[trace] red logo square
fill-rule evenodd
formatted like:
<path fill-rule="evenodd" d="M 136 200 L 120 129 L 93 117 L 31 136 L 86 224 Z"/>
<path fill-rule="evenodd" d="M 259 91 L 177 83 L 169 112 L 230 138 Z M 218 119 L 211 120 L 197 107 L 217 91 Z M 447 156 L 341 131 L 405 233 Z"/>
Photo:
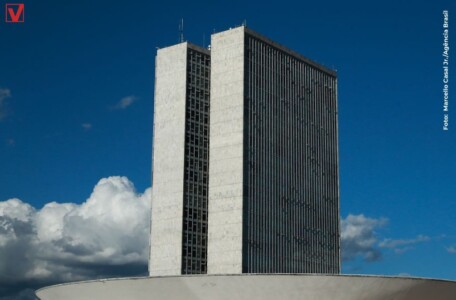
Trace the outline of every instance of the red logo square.
<path fill-rule="evenodd" d="M 4 20 L 8 23 L 15 23 L 24 22 L 24 14 L 25 16 L 24 8 L 24 4 L 6 4 L 5 8 L 6 12 L 5 14 L 6 16 L 6 20 Z"/>

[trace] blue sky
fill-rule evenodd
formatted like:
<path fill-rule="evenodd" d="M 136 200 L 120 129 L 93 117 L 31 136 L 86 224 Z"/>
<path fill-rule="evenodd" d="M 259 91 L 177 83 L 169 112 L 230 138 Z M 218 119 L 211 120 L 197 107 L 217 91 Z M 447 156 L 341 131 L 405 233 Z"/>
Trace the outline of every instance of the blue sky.
<path fill-rule="evenodd" d="M 179 19 L 184 17 L 185 39 L 197 44 L 208 44 L 212 32 L 225 30 L 247 21 L 247 26 L 314 60 L 338 71 L 341 214 L 347 229 L 356 229 L 353 238 L 366 238 L 365 244 L 355 243 L 353 255 L 343 262 L 343 273 L 398 274 L 456 279 L 456 122 L 456 115 L 450 111 L 450 130 L 443 132 L 442 91 L 442 9 L 450 12 L 450 110 L 453 104 L 452 91 L 456 91 L 456 86 L 452 77 L 452 54 L 456 38 L 453 32 L 452 15 L 456 13 L 456 2 L 448 0 L 410 2 L 406 1 L 361 2 L 353 1 L 282 1 L 278 2 L 242 1 L 123 1 L 25 1 L 25 22 L 21 24 L 4 24 L 3 1 L 0 7 L 0 121 L 0 201 L 17 198 L 39 210 L 49 202 L 83 204 L 100 185 L 99 179 L 125 175 L 135 190 L 122 180 L 112 179 L 113 186 L 123 186 L 139 199 L 150 186 L 153 111 L 154 59 L 156 48 L 177 43 Z M 380 254 L 369 260 L 369 250 Z"/>

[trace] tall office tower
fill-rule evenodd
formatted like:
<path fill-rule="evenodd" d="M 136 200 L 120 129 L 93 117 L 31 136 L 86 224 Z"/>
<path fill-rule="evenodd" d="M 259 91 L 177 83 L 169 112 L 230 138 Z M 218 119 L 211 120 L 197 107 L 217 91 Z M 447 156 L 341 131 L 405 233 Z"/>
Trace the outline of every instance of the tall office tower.
<path fill-rule="evenodd" d="M 211 44 L 211 99 L 209 181 L 208 274 L 262 273 L 340 273 L 339 236 L 338 140 L 337 129 L 337 82 L 336 73 L 244 27 L 234 29 L 212 35 Z"/>
<path fill-rule="evenodd" d="M 207 228 L 209 137 L 209 103 L 210 57 L 209 50 L 187 43 L 180 44 L 158 50 L 156 58 L 154 126 L 153 175 L 153 191 L 149 271 L 151 275 L 201 274 L 207 272 Z"/>
<path fill-rule="evenodd" d="M 153 187 L 150 270 L 151 275 L 266 273 L 338 273 L 340 268 L 337 122 L 337 84 L 336 73 L 244 27 L 234 29 L 212 35 L 212 51 L 187 43 L 159 49 L 156 59 L 155 109 L 154 118 Z"/>

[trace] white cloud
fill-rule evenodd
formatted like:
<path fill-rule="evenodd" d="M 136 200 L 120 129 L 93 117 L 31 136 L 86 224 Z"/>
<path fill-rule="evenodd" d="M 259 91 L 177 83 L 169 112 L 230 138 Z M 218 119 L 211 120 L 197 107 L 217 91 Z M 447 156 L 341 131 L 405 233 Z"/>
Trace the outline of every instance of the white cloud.
<path fill-rule="evenodd" d="M 127 96 L 121 99 L 120 100 L 120 101 L 111 108 L 115 109 L 125 109 L 133 104 L 137 99 L 138 98 L 132 95 L 131 96 Z"/>
<path fill-rule="evenodd" d="M 353 215 L 349 214 L 346 218 L 341 220 L 341 237 L 342 259 L 345 261 L 353 260 L 357 257 L 361 257 L 366 261 L 376 261 L 381 259 L 382 255 L 381 251 L 378 248 L 378 238 L 375 230 L 382 227 L 388 223 L 388 219 L 382 218 L 378 219 L 366 217 L 363 214 L 359 215 Z"/>
<path fill-rule="evenodd" d="M 456 254 L 456 246 L 451 246 L 447 248 L 447 252 L 451 254 Z"/>
<path fill-rule="evenodd" d="M 7 294 L 27 287 L 35 287 L 58 282 L 80 280 L 98 277 L 106 277 L 136 275 L 147 272 L 149 234 L 151 189 L 149 188 L 142 195 L 136 192 L 133 184 L 125 177 L 110 177 L 99 180 L 88 200 L 81 204 L 66 203 L 62 204 L 54 202 L 46 204 L 42 209 L 36 209 L 18 199 L 10 199 L 0 203 L 0 275 L 0 294 Z"/>
<path fill-rule="evenodd" d="M 402 254 L 414 249 L 416 248 L 411 246 L 407 246 L 405 247 L 397 248 L 393 248 L 394 253 L 398 254 Z"/>
<path fill-rule="evenodd" d="M 11 97 L 11 93 L 9 89 L 4 88 L 0 88 L 0 121 L 5 118 L 7 114 L 6 105 L 6 99 Z"/>
<path fill-rule="evenodd" d="M 127 276 L 145 274 L 147 270 L 149 235 L 151 189 L 147 189 L 144 193 L 137 193 L 132 182 L 125 177 L 111 177 L 101 179 L 95 186 L 89 198 L 81 204 L 50 202 L 39 210 L 18 199 L 10 199 L 0 203 L 0 280 L 0 295 L 13 293 L 26 288 L 36 288 L 54 283 L 104 277 Z M 381 260 L 383 251 L 391 249 L 398 253 L 417 243 L 428 241 L 429 237 L 420 235 L 413 239 L 379 239 L 377 231 L 388 224 L 388 220 L 384 218 L 372 218 L 361 215 L 349 215 L 341 221 L 341 237 L 342 259 L 347 262 L 358 257 L 368 262 Z M 447 248 L 448 253 L 456 253 L 456 247 Z"/>
<path fill-rule="evenodd" d="M 376 230 L 388 225 L 388 220 L 384 218 L 377 219 L 366 217 L 363 215 L 353 215 L 349 214 L 346 218 L 341 220 L 341 240 L 342 258 L 345 262 L 360 257 L 367 261 L 376 261 L 381 259 L 384 251 L 391 251 L 397 254 L 402 254 L 411 250 L 415 249 L 414 245 L 421 243 L 427 242 L 437 238 L 432 238 L 426 235 L 418 235 L 417 237 L 409 239 L 397 239 L 385 238 L 380 240 Z M 448 247 L 447 251 L 451 253 Z M 456 248 L 453 249 L 456 254 Z"/>
<path fill-rule="evenodd" d="M 414 245 L 418 243 L 427 242 L 431 240 L 431 238 L 425 235 L 419 235 L 415 238 L 411 239 L 385 239 L 380 243 L 379 244 L 380 247 L 385 248 L 391 249 L 397 254 L 401 254 L 413 249 L 415 248 L 411 245 Z"/>
<path fill-rule="evenodd" d="M 83 123 L 81 124 L 82 128 L 84 128 L 86 130 L 90 130 L 92 128 L 92 124 L 90 123 Z"/>

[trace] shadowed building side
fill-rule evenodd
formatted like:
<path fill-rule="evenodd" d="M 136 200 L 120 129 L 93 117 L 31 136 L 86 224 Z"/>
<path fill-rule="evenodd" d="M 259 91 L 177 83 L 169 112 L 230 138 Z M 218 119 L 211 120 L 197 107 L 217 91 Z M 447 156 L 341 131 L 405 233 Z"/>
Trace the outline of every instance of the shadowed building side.
<path fill-rule="evenodd" d="M 210 160 L 208 272 L 212 274 L 247 273 L 340 273 L 339 239 L 339 194 L 337 128 L 337 82 L 336 73 L 244 27 L 234 29 L 212 35 L 211 115 Z"/>
<path fill-rule="evenodd" d="M 251 31 L 246 30 L 245 39 L 244 168 L 243 273 L 339 273 L 339 210 L 337 124 L 337 80 L 334 73 L 307 61 Z"/>

